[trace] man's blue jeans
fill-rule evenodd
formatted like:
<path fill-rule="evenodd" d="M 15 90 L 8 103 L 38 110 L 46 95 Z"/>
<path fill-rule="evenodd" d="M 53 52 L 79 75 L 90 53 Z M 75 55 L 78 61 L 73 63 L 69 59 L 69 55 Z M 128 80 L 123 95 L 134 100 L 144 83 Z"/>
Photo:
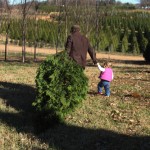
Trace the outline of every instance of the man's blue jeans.
<path fill-rule="evenodd" d="M 98 92 L 101 93 L 102 93 L 102 89 L 104 86 L 105 92 L 105 96 L 110 96 L 110 82 L 105 80 L 101 80 L 98 84 Z"/>

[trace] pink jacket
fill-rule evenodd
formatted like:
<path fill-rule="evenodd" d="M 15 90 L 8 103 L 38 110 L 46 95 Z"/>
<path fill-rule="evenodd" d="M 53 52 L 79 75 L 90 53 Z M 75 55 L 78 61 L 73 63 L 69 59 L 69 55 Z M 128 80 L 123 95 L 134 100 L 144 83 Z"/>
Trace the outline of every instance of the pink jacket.
<path fill-rule="evenodd" d="M 100 79 L 105 80 L 111 82 L 113 79 L 113 72 L 111 68 L 105 68 L 105 71 L 103 73 L 102 71 L 99 77 Z"/>

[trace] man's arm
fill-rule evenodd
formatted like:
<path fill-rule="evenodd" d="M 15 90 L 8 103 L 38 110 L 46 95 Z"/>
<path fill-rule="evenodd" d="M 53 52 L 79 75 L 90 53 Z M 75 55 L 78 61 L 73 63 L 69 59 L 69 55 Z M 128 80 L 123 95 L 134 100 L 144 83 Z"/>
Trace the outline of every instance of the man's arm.
<path fill-rule="evenodd" d="M 91 46 L 88 40 L 88 52 L 90 56 L 93 61 L 94 64 L 98 63 L 97 62 L 96 58 L 96 54 L 94 50 Z"/>
<path fill-rule="evenodd" d="M 67 40 L 65 44 L 65 49 L 67 52 L 69 54 L 71 50 L 72 40 L 72 38 L 70 34 L 67 38 Z"/>

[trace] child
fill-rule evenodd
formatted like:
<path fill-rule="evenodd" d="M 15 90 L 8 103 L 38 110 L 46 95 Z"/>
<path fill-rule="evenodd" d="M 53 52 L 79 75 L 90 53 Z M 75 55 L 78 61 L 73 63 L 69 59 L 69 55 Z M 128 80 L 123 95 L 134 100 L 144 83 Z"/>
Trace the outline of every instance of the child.
<path fill-rule="evenodd" d="M 97 65 L 99 69 L 101 72 L 99 77 L 101 80 L 98 84 L 98 94 L 102 94 L 102 87 L 104 87 L 105 91 L 105 96 L 109 97 L 110 95 L 110 83 L 113 79 L 113 70 L 111 68 L 111 63 L 106 61 L 103 66 L 102 68 L 98 62 Z"/>

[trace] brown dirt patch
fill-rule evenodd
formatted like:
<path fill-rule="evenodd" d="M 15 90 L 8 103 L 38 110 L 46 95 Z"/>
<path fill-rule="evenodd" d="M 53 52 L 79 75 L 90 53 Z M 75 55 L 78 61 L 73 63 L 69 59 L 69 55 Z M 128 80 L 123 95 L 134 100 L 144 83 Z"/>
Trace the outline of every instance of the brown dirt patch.
<path fill-rule="evenodd" d="M 127 55 L 112 54 L 108 54 L 99 52 L 99 53 L 96 54 L 98 60 L 99 59 L 108 59 L 108 58 L 116 60 L 121 60 L 136 61 L 144 61 L 144 60 L 143 56 L 135 56 L 129 55 L 131 56 Z M 56 49 L 52 48 L 54 49 L 50 48 L 37 48 L 37 53 L 46 54 L 54 54 L 56 53 Z M 22 52 L 22 48 L 21 46 L 11 45 L 9 43 L 8 48 L 8 54 L 9 52 L 13 53 Z M 34 48 L 32 47 L 26 47 L 26 52 L 33 53 L 34 53 Z M 0 44 L 0 53 L 4 53 L 5 46 L 2 44 Z M 88 59 L 90 58 L 88 54 Z"/>

